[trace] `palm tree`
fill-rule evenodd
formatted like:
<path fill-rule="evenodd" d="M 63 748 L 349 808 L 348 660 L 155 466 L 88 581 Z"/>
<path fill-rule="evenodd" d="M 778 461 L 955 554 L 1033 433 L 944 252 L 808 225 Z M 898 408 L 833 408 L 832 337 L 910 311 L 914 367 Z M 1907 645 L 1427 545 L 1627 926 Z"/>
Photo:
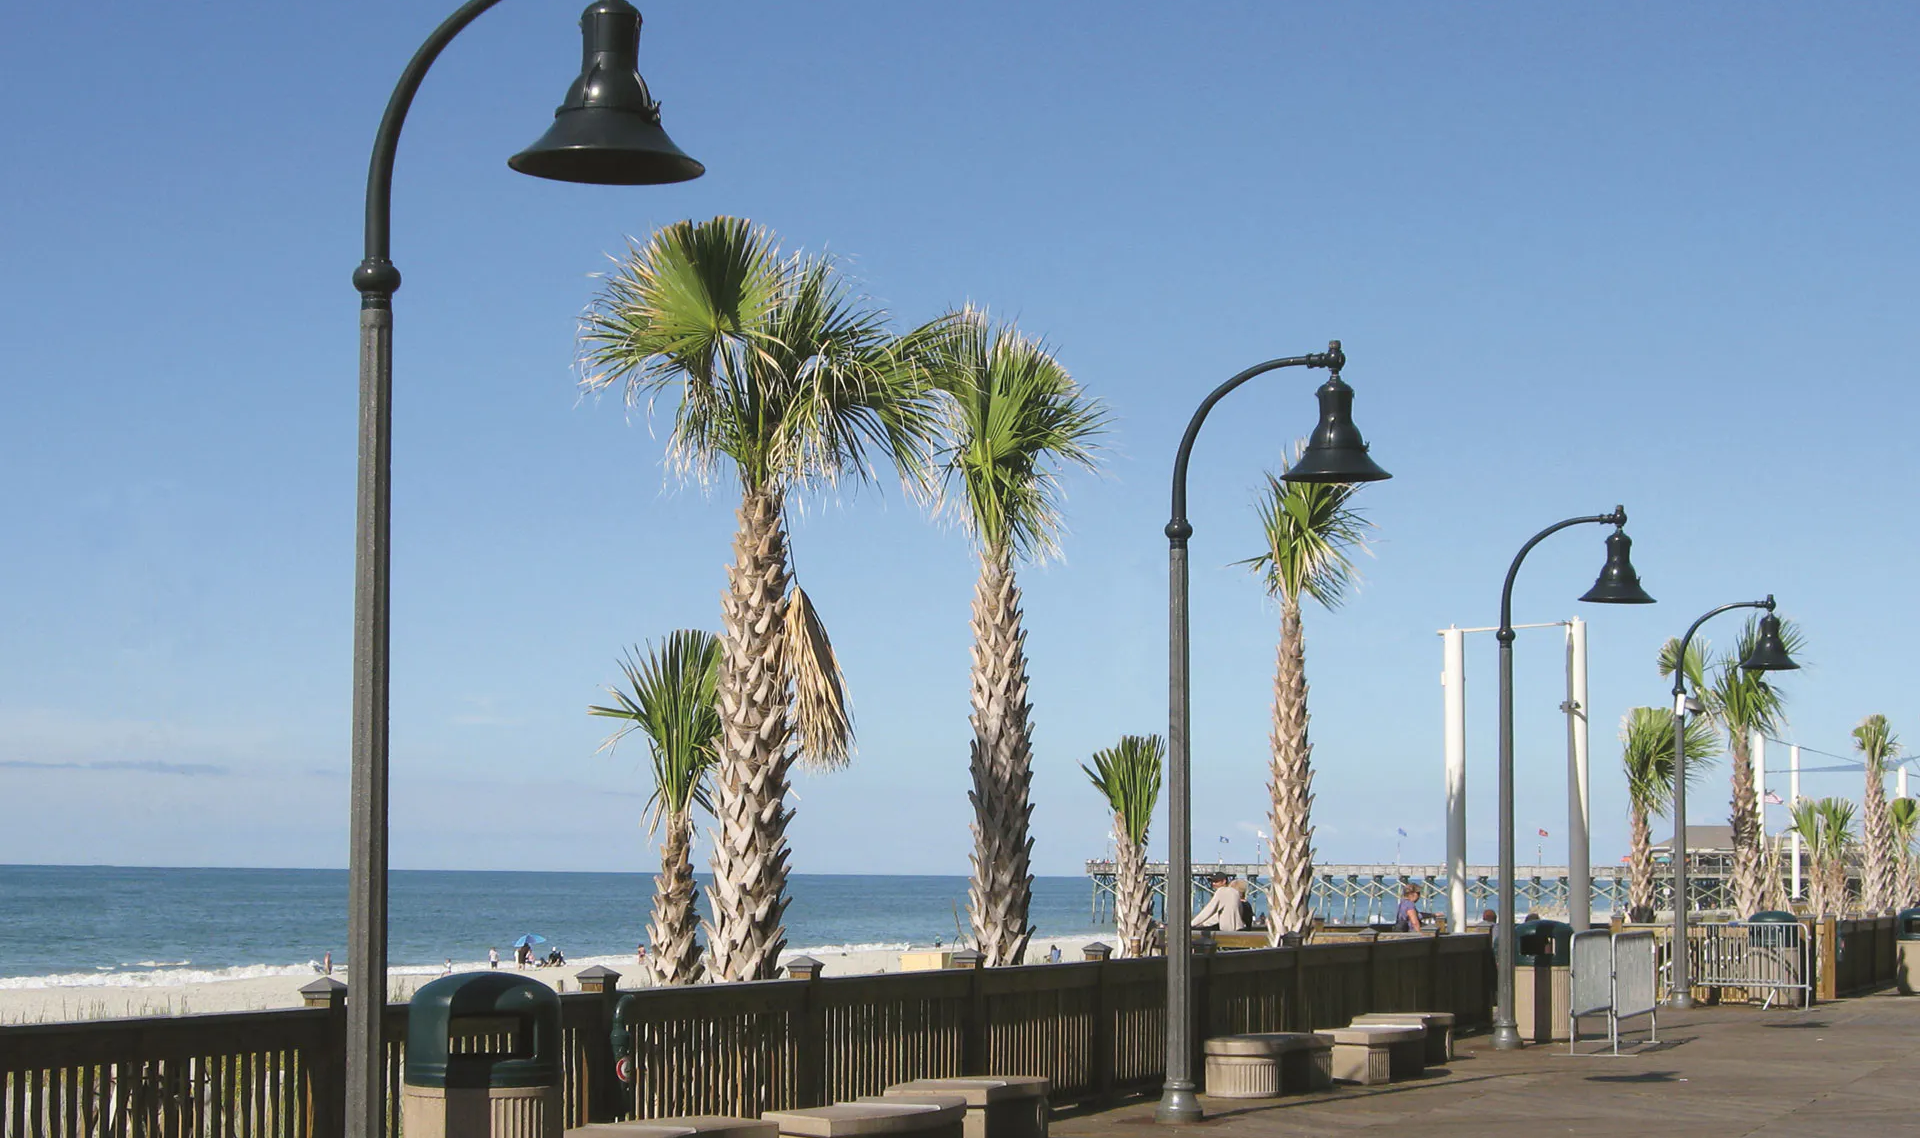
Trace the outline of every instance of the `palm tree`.
<path fill-rule="evenodd" d="M 1855 748 L 1862 753 L 1865 770 L 1865 790 L 1862 801 L 1863 887 L 1863 906 L 1868 913 L 1894 912 L 1898 904 L 1900 889 L 1900 867 L 1884 784 L 1887 761 L 1897 749 L 1898 741 L 1885 715 L 1875 714 L 1863 719 L 1852 732 Z"/>
<path fill-rule="evenodd" d="M 673 223 L 627 253 L 582 319 L 581 384 L 592 391 L 623 385 L 630 407 L 671 389 L 679 396 L 668 446 L 670 459 L 685 475 L 705 479 L 729 461 L 740 483 L 738 525 L 723 598 L 718 699 L 723 724 L 713 777 L 714 833 L 710 969 L 722 981 L 771 978 L 784 943 L 789 775 L 796 756 L 830 768 L 848 761 L 851 727 L 832 649 L 803 592 L 790 590 L 785 505 L 794 494 L 872 476 L 874 457 L 889 458 L 911 485 L 924 479 L 934 425 L 934 402 L 886 329 L 883 313 L 853 294 L 829 258 L 781 254 L 773 235 L 739 218 Z"/>
<path fill-rule="evenodd" d="M 1672 797 L 1675 774 L 1673 712 L 1664 708 L 1639 707 L 1631 709 L 1623 719 L 1620 734 L 1630 807 L 1630 844 L 1629 921 L 1652 922 L 1655 909 L 1654 866 L 1649 818 L 1667 816 Z M 1706 768 L 1718 747 L 1711 724 L 1699 718 L 1686 721 L 1685 740 L 1688 786 L 1693 786 L 1706 772 Z"/>
<path fill-rule="evenodd" d="M 1914 839 L 1920 835 L 1920 802 L 1913 798 L 1898 798 L 1889 803 L 1889 816 L 1898 857 L 1900 890 L 1897 904 L 1902 908 L 1913 905 L 1920 893 L 1916 888 Z"/>
<path fill-rule="evenodd" d="M 607 688 L 618 706 L 589 706 L 589 714 L 628 721 L 600 747 L 610 752 L 625 735 L 637 729 L 647 737 L 655 785 L 647 803 L 647 822 L 650 834 L 666 827 L 647 935 L 653 950 L 649 960 L 653 983 L 664 985 L 693 984 L 702 978 L 696 893 L 691 857 L 693 809 L 712 809 L 706 781 L 714 763 L 721 723 L 716 700 L 721 654 L 716 636 L 700 630 L 675 630 L 638 660 L 632 651 L 620 662 L 628 688 Z"/>
<path fill-rule="evenodd" d="M 1092 767 L 1081 767 L 1112 808 L 1115 846 L 1116 918 L 1120 957 L 1145 956 L 1153 915 L 1153 906 L 1146 856 L 1149 825 L 1160 794 L 1165 744 L 1159 735 L 1123 736 L 1117 745 L 1094 753 Z"/>
<path fill-rule="evenodd" d="M 945 498 L 976 541 L 980 566 L 972 610 L 970 797 L 974 810 L 969 916 L 978 949 L 988 967 L 1020 964 L 1033 931 L 1029 918 L 1033 877 L 1030 871 L 1031 704 L 1016 561 L 1037 561 L 1056 551 L 1060 527 L 1058 467 L 1095 465 L 1094 437 L 1103 429 L 1105 414 L 1097 401 L 1087 396 L 1045 346 L 1009 325 L 994 326 L 983 311 L 969 308 L 943 316 L 917 333 L 922 339 L 918 360 L 933 384 L 945 394 L 945 441 L 939 457 L 950 493 Z"/>
<path fill-rule="evenodd" d="M 1267 592 L 1280 602 L 1280 620 L 1270 740 L 1270 813 L 1268 933 L 1274 944 L 1285 934 L 1302 932 L 1309 926 L 1313 855 L 1311 746 L 1308 735 L 1308 686 L 1305 673 L 1301 599 L 1310 598 L 1329 610 L 1339 607 L 1358 575 L 1351 554 L 1366 547 L 1370 523 L 1350 504 L 1357 487 L 1351 484 L 1288 482 L 1268 473 L 1266 487 L 1255 503 L 1265 541 L 1265 551 L 1244 562 L 1262 575 Z M 1297 462 L 1302 448 L 1297 443 L 1288 463 Z"/>
<path fill-rule="evenodd" d="M 1749 655 L 1758 637 L 1758 619 L 1749 619 L 1731 651 L 1708 662 L 1704 645 L 1697 660 L 1689 648 L 1688 675 L 1707 712 L 1725 734 L 1731 761 L 1731 826 L 1733 851 L 1732 882 L 1735 909 L 1749 915 L 1765 907 L 1767 894 L 1766 869 L 1758 811 L 1758 798 L 1750 761 L 1752 733 L 1775 730 L 1785 705 L 1784 694 L 1767 680 L 1765 672 L 1744 670 L 1739 663 Z M 1795 622 L 1781 619 L 1780 638 L 1789 653 L 1799 656 L 1805 642 Z M 1674 642 L 1670 640 L 1660 653 L 1662 675 L 1672 674 Z"/>
<path fill-rule="evenodd" d="M 1819 799 L 1798 799 L 1791 805 L 1792 829 L 1800 834 L 1807 844 L 1812 865 L 1809 894 L 1810 906 L 1815 916 L 1838 915 L 1846 908 L 1846 856 L 1853 837 L 1851 829 L 1855 810 L 1852 801 L 1830 797 Z"/>

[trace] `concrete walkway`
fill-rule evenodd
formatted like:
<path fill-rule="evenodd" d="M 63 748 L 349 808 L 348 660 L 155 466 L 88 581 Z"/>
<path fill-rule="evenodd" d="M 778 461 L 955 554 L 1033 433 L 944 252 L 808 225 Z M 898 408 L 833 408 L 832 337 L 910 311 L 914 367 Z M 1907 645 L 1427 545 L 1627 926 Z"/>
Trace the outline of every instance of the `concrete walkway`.
<path fill-rule="evenodd" d="M 1459 1040 L 1456 1061 L 1422 1079 L 1374 1088 L 1342 1087 L 1324 1094 L 1267 1100 L 1203 1099 L 1208 1118 L 1181 1131 L 1208 1131 L 1209 1137 L 1280 1138 L 1386 1133 L 1416 1138 L 1589 1135 L 1611 1138 L 1717 1138 L 1739 1136 L 1838 1138 L 1920 1134 L 1920 998 L 1885 994 L 1819 1004 L 1809 1009 L 1704 1008 L 1662 1015 L 1659 1044 L 1619 1057 L 1567 1057 L 1565 1044 L 1496 1053 L 1484 1035 Z M 1153 1102 L 1142 1101 L 1104 1112 L 1061 1119 L 1051 1128 L 1054 1138 L 1144 1138 L 1163 1129 L 1152 1122 Z"/>

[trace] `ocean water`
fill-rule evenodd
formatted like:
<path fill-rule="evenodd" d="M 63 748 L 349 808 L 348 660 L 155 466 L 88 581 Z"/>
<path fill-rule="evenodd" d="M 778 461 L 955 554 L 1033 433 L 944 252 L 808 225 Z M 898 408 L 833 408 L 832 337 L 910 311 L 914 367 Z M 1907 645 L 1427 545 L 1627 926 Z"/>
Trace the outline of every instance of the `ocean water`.
<path fill-rule="evenodd" d="M 346 873 L 341 870 L 0 866 L 0 989 L 55 984 L 172 984 L 253 976 L 310 974 L 328 951 L 337 965 L 346 965 Z M 389 966 L 396 971 L 438 972 L 449 958 L 458 966 L 483 961 L 490 946 L 510 961 L 512 941 L 529 932 L 545 936 L 575 963 L 596 956 L 631 962 L 651 905 L 650 874 L 428 871 L 394 871 L 390 877 Z M 820 952 L 954 942 L 956 917 L 964 929 L 967 879 L 942 876 L 794 875 L 786 921 L 789 949 Z M 1030 917 L 1042 937 L 1102 932 L 1091 913 L 1091 883 L 1083 878 L 1037 878 Z"/>

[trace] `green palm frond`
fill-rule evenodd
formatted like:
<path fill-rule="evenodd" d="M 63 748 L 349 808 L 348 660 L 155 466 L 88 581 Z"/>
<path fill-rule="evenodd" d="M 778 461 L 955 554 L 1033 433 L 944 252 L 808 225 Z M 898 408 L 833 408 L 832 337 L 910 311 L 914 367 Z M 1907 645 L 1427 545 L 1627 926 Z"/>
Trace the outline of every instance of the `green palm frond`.
<path fill-rule="evenodd" d="M 1920 800 L 1909 797 L 1893 799 L 1889 804 L 1889 814 L 1896 839 L 1901 849 L 1911 849 L 1915 841 L 1916 837 L 1920 837 Z"/>
<path fill-rule="evenodd" d="M 1674 769 L 1673 712 L 1665 708 L 1636 707 L 1624 715 L 1621 726 L 1622 760 L 1631 801 L 1652 815 L 1666 816 L 1673 795 Z M 1694 717 L 1686 722 L 1685 737 L 1688 788 L 1703 780 L 1719 748 L 1711 722 Z"/>
<path fill-rule="evenodd" d="M 628 733 L 638 730 L 647 737 L 654 774 L 654 789 L 647 802 L 648 829 L 656 829 L 664 817 L 688 812 L 695 806 L 711 810 L 705 779 L 714 762 L 721 723 L 716 697 L 721 657 L 718 638 L 709 632 L 683 629 L 669 633 L 663 642 L 642 652 L 630 650 L 620 662 L 627 688 L 606 688 L 617 706 L 589 706 L 589 714 L 628 721 L 601 744 L 600 750 L 611 752 Z"/>
<path fill-rule="evenodd" d="M 1372 524 L 1350 503 L 1358 484 L 1288 482 L 1270 473 L 1255 505 L 1267 547 L 1259 555 L 1239 562 L 1263 576 L 1268 592 L 1277 598 L 1299 600 L 1308 596 L 1328 609 L 1337 608 L 1359 576 L 1351 553 L 1366 550 Z M 1288 467 L 1298 461 L 1305 442 L 1296 443 L 1289 456 Z"/>
<path fill-rule="evenodd" d="M 1739 665 L 1752 651 L 1758 639 L 1758 617 L 1748 620 L 1732 651 L 1717 658 L 1708 669 L 1708 683 L 1699 691 L 1711 714 L 1730 738 L 1742 738 L 1754 731 L 1770 732 L 1777 729 L 1785 704 L 1784 694 L 1766 678 L 1768 673 L 1747 671 Z M 1790 655 L 1797 657 L 1803 654 L 1804 639 L 1796 623 L 1783 618 L 1780 623 L 1780 640 Z"/>
<path fill-rule="evenodd" d="M 1129 735 L 1122 737 L 1116 746 L 1098 751 L 1092 756 L 1093 766 L 1081 765 L 1090 781 L 1106 799 L 1114 814 L 1122 820 L 1129 839 L 1137 845 L 1145 844 L 1152 815 L 1160 793 L 1165 748 L 1163 739 L 1157 735 L 1139 736 Z"/>
<path fill-rule="evenodd" d="M 1684 677 L 1689 688 L 1697 694 L 1704 692 L 1706 687 L 1705 676 L 1709 646 L 1707 641 L 1697 638 L 1688 643 Z M 1658 658 L 1659 674 L 1663 679 L 1673 675 L 1679 641 L 1677 637 L 1668 639 L 1661 647 Z"/>
<path fill-rule="evenodd" d="M 1792 823 L 1789 829 L 1800 834 L 1808 844 L 1816 860 L 1839 859 L 1854 840 L 1852 827 L 1857 807 L 1851 800 L 1835 797 L 1817 799 L 1798 799 L 1788 808 Z"/>
<path fill-rule="evenodd" d="M 1893 756 L 1898 747 L 1898 740 L 1885 715 L 1875 714 L 1863 719 L 1851 732 L 1856 750 L 1862 752 L 1869 778 L 1884 776 L 1887 760 Z"/>
<path fill-rule="evenodd" d="M 931 384 L 944 393 L 945 446 L 936 457 L 948 487 L 957 481 L 961 491 L 946 498 L 985 550 L 1005 550 L 1021 559 L 1038 561 L 1057 553 L 1060 524 L 1058 470 L 1068 465 L 1094 469 L 1098 452 L 1094 440 L 1107 426 L 1107 413 L 1099 401 L 1085 393 L 1042 341 L 1025 336 L 1011 323 L 994 324 L 985 311 L 970 307 L 940 317 L 908 338 L 908 347 Z"/>
<path fill-rule="evenodd" d="M 580 334 L 581 384 L 594 392 L 621 385 L 631 406 L 673 389 L 680 394 L 668 450 L 682 471 L 708 478 L 721 456 L 733 461 L 744 488 L 776 494 L 795 484 L 834 484 L 843 478 L 869 479 L 876 455 L 885 455 L 910 485 L 924 484 L 938 422 L 935 396 L 897 349 L 881 311 L 853 292 L 829 257 L 781 254 L 773 234 L 742 219 L 721 217 L 705 222 L 675 222 L 628 251 L 583 316 Z"/>

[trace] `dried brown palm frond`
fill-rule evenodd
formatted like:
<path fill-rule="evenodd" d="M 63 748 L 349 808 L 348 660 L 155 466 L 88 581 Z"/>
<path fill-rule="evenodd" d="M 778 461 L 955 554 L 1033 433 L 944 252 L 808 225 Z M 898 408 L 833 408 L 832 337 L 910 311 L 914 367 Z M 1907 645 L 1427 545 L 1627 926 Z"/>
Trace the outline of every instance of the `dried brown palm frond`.
<path fill-rule="evenodd" d="M 784 666 L 793 690 L 794 723 L 799 739 L 800 761 L 813 769 L 834 770 L 847 766 L 853 754 L 853 731 L 843 674 L 827 632 L 809 596 L 796 583 L 788 594 L 785 617 Z"/>

